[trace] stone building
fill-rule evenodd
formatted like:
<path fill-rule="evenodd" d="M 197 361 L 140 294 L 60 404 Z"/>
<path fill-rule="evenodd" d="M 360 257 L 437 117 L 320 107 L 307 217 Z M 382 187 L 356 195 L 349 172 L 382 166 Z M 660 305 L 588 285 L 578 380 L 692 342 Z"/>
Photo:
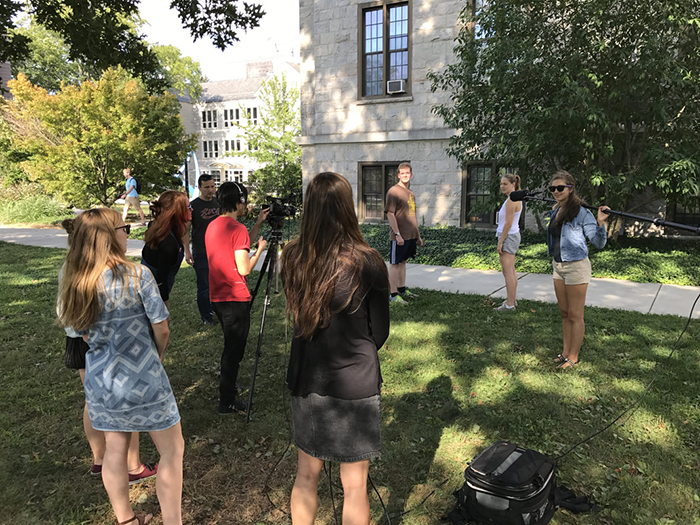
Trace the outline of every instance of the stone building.
<path fill-rule="evenodd" d="M 11 68 L 9 63 L 5 62 L 6 63 L 0 63 L 0 93 L 6 98 L 11 98 L 11 95 L 7 87 L 7 81 L 12 78 L 11 73 Z"/>
<path fill-rule="evenodd" d="M 244 139 L 240 126 L 248 118 L 256 124 L 263 110 L 259 96 L 263 80 L 268 79 L 278 74 L 284 74 L 291 83 L 299 84 L 299 65 L 280 59 L 265 61 L 247 63 L 246 78 L 202 83 L 203 93 L 200 101 L 196 102 L 181 98 L 183 125 L 188 133 L 195 133 L 199 136 L 196 152 L 200 173 L 213 175 L 217 185 L 225 181 L 246 182 L 249 174 L 262 166 L 244 156 L 237 154 L 245 151 L 249 146 Z M 195 166 L 192 158 L 188 165 L 192 185 L 194 185 Z"/>
<path fill-rule="evenodd" d="M 478 198 L 484 178 L 489 176 L 493 166 L 476 166 L 463 170 L 456 159 L 447 156 L 446 149 L 454 130 L 447 128 L 442 120 L 431 112 L 432 106 L 448 100 L 448 93 L 433 93 L 427 75 L 432 70 L 439 70 L 453 60 L 454 40 L 459 31 L 458 17 L 465 0 L 381 0 L 377 1 L 343 0 L 300 0 L 302 134 L 301 138 L 304 184 L 316 173 L 329 170 L 343 174 L 352 184 L 360 221 L 383 221 L 383 203 L 386 190 L 395 183 L 398 163 L 411 162 L 414 176 L 410 186 L 416 195 L 418 224 L 464 225 L 477 218 L 467 217 L 467 211 Z"/>

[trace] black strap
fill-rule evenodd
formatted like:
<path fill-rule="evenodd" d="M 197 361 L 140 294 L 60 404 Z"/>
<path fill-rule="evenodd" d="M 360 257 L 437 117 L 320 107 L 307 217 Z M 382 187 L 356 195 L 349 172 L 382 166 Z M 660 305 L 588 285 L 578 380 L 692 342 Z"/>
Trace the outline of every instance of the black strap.
<path fill-rule="evenodd" d="M 591 502 L 589 500 L 586 496 L 578 496 L 572 491 L 566 487 L 562 486 L 557 486 L 555 490 L 555 505 L 568 510 L 576 514 L 588 512 L 597 512 L 600 510 L 598 506 Z"/>

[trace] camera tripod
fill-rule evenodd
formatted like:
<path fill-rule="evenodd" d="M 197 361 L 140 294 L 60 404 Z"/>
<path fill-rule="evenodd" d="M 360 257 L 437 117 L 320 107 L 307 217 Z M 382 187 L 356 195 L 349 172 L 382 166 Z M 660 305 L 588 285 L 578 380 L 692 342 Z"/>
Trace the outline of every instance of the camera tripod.
<path fill-rule="evenodd" d="M 282 240 L 282 221 L 272 222 L 272 230 L 267 240 L 267 251 L 256 286 L 251 294 L 250 307 L 251 310 L 254 301 L 264 277 L 267 274 L 266 290 L 263 302 L 263 308 L 255 356 L 252 378 L 248 399 L 248 404 L 246 412 L 246 424 L 250 421 L 253 398 L 259 360 L 261 356 L 261 348 L 266 318 L 267 308 L 270 304 L 270 293 L 272 281 L 276 273 L 278 252 L 278 248 Z"/>

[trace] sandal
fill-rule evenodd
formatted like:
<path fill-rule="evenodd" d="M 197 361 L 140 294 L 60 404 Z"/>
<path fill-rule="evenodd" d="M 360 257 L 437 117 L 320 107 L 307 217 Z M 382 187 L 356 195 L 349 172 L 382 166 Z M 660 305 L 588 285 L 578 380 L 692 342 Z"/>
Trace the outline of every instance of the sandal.
<path fill-rule="evenodd" d="M 565 359 L 563 355 L 562 354 L 558 354 L 553 360 L 556 363 L 560 363 L 564 362 Z"/>
<path fill-rule="evenodd" d="M 565 357 L 564 357 L 562 362 L 557 366 L 557 369 L 562 370 L 566 370 L 575 367 L 578 363 L 579 361 L 574 362 L 569 359 Z"/>
<path fill-rule="evenodd" d="M 139 515 L 135 515 L 130 519 L 120 522 L 116 521 L 116 525 L 125 525 L 134 523 L 134 525 L 145 525 L 150 522 L 153 517 L 152 514 L 141 514 Z"/>

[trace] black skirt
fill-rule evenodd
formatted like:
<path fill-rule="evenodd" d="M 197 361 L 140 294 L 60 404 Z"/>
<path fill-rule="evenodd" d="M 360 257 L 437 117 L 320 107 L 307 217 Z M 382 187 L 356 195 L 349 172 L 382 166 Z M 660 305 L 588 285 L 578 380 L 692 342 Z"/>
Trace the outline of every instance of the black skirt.
<path fill-rule="evenodd" d="M 310 456 L 323 460 L 346 463 L 381 457 L 380 429 L 381 425 L 381 403 L 379 395 L 363 399 L 347 400 L 313 394 L 303 397 L 293 395 L 291 404 L 295 445 Z"/>
<path fill-rule="evenodd" d="M 66 336 L 65 367 L 76 370 L 85 369 L 86 365 L 85 357 L 89 347 L 82 337 L 74 338 Z"/>

